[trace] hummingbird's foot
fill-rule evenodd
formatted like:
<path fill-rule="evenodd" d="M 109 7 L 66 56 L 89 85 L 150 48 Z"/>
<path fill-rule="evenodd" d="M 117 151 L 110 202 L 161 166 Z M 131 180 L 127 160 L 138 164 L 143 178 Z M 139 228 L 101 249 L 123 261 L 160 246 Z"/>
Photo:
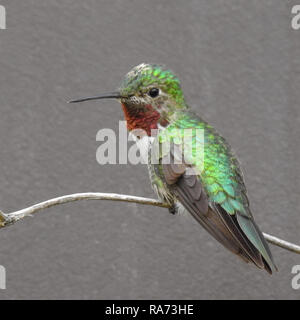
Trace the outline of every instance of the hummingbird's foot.
<path fill-rule="evenodd" d="M 174 215 L 178 213 L 177 212 L 178 208 L 177 208 L 176 204 L 174 204 L 168 209 L 170 213 Z"/>

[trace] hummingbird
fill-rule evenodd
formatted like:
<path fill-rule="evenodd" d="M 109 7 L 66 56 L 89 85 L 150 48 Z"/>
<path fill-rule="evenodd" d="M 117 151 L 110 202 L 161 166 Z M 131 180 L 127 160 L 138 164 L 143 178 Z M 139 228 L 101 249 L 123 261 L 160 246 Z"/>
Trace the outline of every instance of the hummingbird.
<path fill-rule="evenodd" d="M 191 214 L 202 227 L 226 248 L 244 261 L 270 273 L 277 271 L 270 249 L 251 212 L 247 192 L 239 162 L 226 140 L 218 133 L 214 127 L 190 110 L 183 93 L 180 82 L 173 72 L 161 65 L 142 63 L 134 68 L 126 75 L 117 91 L 91 97 L 68 101 L 72 103 L 102 99 L 116 99 L 121 103 L 128 130 L 134 137 L 142 155 L 148 158 L 148 168 L 150 180 L 153 188 L 160 200 L 170 204 L 170 213 L 176 213 L 181 208 Z M 183 135 L 187 129 L 190 137 L 182 148 Z M 169 147 L 160 148 L 165 141 L 169 141 Z M 201 137 L 197 137 L 197 129 L 202 131 Z M 196 148 L 197 141 L 200 147 Z M 183 161 L 174 161 L 179 159 Z"/>

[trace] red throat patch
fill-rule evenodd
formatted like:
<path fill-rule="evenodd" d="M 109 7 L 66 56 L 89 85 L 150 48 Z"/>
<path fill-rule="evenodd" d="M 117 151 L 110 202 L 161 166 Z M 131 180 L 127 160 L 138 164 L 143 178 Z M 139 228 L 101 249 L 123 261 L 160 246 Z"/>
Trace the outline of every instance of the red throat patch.
<path fill-rule="evenodd" d="M 127 122 L 127 127 L 129 131 L 136 129 L 140 129 L 144 130 L 147 134 L 149 136 L 151 136 L 151 130 L 154 129 L 158 129 L 158 123 L 160 123 L 160 113 L 156 110 L 150 105 L 146 105 L 145 108 L 138 111 L 137 110 L 131 111 L 122 103 L 122 108 L 124 112 L 125 118 Z"/>

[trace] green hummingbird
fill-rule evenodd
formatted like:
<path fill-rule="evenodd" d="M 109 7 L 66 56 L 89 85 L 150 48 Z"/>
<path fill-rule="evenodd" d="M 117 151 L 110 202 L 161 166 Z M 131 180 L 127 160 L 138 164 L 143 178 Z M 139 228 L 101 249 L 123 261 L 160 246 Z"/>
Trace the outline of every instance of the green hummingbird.
<path fill-rule="evenodd" d="M 172 213 L 176 213 L 180 207 L 187 211 L 218 241 L 225 247 L 248 263 L 252 263 L 260 269 L 264 269 L 271 274 L 277 269 L 268 245 L 262 233 L 255 222 L 250 209 L 247 193 L 239 163 L 230 146 L 222 136 L 210 125 L 191 111 L 185 100 L 179 79 L 169 70 L 160 65 L 143 63 L 133 68 L 125 77 L 118 91 L 98 96 L 69 101 L 73 103 L 99 99 L 114 98 L 121 103 L 128 129 L 135 138 L 142 154 L 148 158 L 149 176 L 154 190 L 160 199 L 170 205 Z M 184 133 L 188 132 L 189 138 L 183 147 Z M 202 135 L 197 135 L 199 129 Z"/>

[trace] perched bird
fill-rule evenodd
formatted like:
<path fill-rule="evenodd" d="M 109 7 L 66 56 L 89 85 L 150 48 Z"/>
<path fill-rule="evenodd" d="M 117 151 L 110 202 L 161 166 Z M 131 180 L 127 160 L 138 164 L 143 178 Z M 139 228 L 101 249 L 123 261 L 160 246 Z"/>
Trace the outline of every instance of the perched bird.
<path fill-rule="evenodd" d="M 179 206 L 183 206 L 209 233 L 225 247 L 240 257 L 246 262 L 251 262 L 259 268 L 264 269 L 271 274 L 277 270 L 268 245 L 255 222 L 250 209 L 242 173 L 237 159 L 226 140 L 210 125 L 191 111 L 186 103 L 178 78 L 169 70 L 159 65 L 143 63 L 132 69 L 125 77 L 118 91 L 94 97 L 80 99 L 69 102 L 80 102 L 99 99 L 112 98 L 119 100 L 123 109 L 128 129 L 134 136 L 143 154 L 147 153 L 149 174 L 153 188 L 161 200 L 171 204 L 171 212 L 175 213 Z M 188 132 L 189 138 L 183 149 L 184 132 Z M 161 147 L 168 141 L 167 147 Z M 203 132 L 200 136 L 196 132 Z"/>

